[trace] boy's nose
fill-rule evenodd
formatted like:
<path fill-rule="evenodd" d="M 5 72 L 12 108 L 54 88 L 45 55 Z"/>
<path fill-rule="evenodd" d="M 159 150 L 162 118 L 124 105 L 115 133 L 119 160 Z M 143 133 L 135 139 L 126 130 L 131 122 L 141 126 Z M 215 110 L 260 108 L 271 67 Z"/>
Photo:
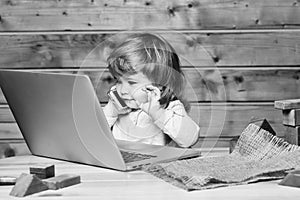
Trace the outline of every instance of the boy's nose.
<path fill-rule="evenodd" d="M 121 95 L 127 95 L 128 93 L 128 87 L 124 84 L 120 84 L 119 90 Z"/>

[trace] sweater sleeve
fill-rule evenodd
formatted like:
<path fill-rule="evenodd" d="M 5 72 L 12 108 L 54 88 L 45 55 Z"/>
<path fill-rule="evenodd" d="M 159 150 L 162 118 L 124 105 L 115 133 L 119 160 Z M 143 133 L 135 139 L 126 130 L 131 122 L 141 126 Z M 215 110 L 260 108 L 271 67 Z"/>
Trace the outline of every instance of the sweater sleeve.
<path fill-rule="evenodd" d="M 165 110 L 164 114 L 154 122 L 158 127 L 162 129 L 165 134 L 166 134 L 176 142 L 179 146 L 184 147 L 188 147 L 192 145 L 198 140 L 200 129 L 200 127 L 189 117 L 182 104 L 179 100 L 177 100 L 170 103 L 170 104 Z"/>
<path fill-rule="evenodd" d="M 108 123 L 110 127 L 112 127 L 118 118 L 118 112 L 112 102 L 109 100 L 108 102 L 103 108 L 104 113 L 106 117 Z"/>

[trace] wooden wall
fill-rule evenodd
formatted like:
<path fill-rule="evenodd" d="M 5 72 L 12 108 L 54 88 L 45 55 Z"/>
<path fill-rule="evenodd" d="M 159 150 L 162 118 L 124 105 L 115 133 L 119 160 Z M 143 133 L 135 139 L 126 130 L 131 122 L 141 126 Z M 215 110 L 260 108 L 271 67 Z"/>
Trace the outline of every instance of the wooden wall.
<path fill-rule="evenodd" d="M 60 73 L 81 73 L 88 74 L 94 82 L 100 79 L 100 84 L 94 86 L 102 103 L 106 102 L 107 98 L 104 94 L 112 83 L 112 79 L 106 69 L 105 59 L 113 47 L 129 32 L 150 31 L 163 35 L 175 48 L 179 55 L 188 80 L 187 92 L 192 103 L 191 117 L 202 127 L 201 137 L 218 137 L 219 135 L 223 138 L 239 135 L 252 117 L 261 117 L 268 118 L 278 135 L 282 136 L 284 129 L 281 122 L 281 112 L 273 108 L 274 99 L 300 98 L 300 2 L 295 0 L 254 0 L 250 1 L 236 0 L 145 0 L 141 1 L 133 0 L 51 0 L 47 1 L 25 0 L 0 0 L 0 68 L 20 69 L 46 71 L 54 71 Z M 9 145 L 16 149 L 17 155 L 28 150 L 17 148 L 12 145 L 24 142 L 10 110 L 1 91 L 0 93 L 0 144 Z"/>

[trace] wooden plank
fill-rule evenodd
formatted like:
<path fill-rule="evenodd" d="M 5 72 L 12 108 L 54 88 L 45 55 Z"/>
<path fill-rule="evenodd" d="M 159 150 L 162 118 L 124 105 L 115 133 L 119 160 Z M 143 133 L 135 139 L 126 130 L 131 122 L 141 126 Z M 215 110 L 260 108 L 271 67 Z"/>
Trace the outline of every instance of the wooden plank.
<path fill-rule="evenodd" d="M 299 109 L 300 107 L 300 99 L 298 98 L 299 99 L 295 99 L 279 100 L 274 102 L 274 107 L 278 109 L 284 110 Z"/>
<path fill-rule="evenodd" d="M 192 104 L 191 108 L 190 115 L 194 121 L 200 125 L 201 129 L 200 137 L 230 137 L 239 135 L 249 122 L 251 118 L 255 117 L 260 118 L 266 118 L 270 123 L 277 135 L 282 136 L 284 131 L 281 119 L 281 111 L 274 109 L 272 104 L 205 104 Z M 10 121 L 12 123 L 0 123 L 0 139 L 10 138 L 15 139 L 22 138 L 21 134 L 16 124 L 13 123 L 14 121 L 13 117 L 6 114 L 7 118 L 0 119 L 0 122 L 6 121 L 6 122 Z M 5 112 L 10 113 L 8 106 L 6 109 L 1 109 L 1 112 Z"/>
<path fill-rule="evenodd" d="M 30 155 L 31 154 L 24 140 L 19 139 L 15 139 L 3 140 L 0 139 L 0 159 L 2 158 L 16 156 L 26 155 Z M 0 126 L 1 128 L 1 124 Z"/>
<path fill-rule="evenodd" d="M 299 80 L 300 74 L 300 69 L 256 68 L 212 68 L 208 69 L 204 68 L 183 68 L 187 80 L 186 95 L 189 101 L 196 102 L 227 101 L 272 101 L 280 99 L 298 98 L 300 93 L 300 84 Z M 79 73 L 88 75 L 91 79 L 96 91 L 98 97 L 101 102 L 106 102 L 108 99 L 107 92 L 114 82 L 114 81 L 108 70 L 101 69 L 89 70 L 85 69 L 78 72 L 75 70 L 70 70 L 61 69 L 51 72 L 64 73 Z M 6 103 L 6 101 L 1 90 L 0 91 L 0 103 Z"/>
<path fill-rule="evenodd" d="M 240 135 L 241 133 L 248 124 L 252 118 L 266 118 L 276 132 L 277 136 L 282 136 L 284 133 L 284 128 L 281 122 L 281 112 L 274 109 L 272 105 L 263 105 L 258 104 L 248 105 L 246 103 L 241 105 L 235 104 L 223 104 L 225 105 L 212 104 L 209 106 L 204 106 L 193 104 L 191 108 L 190 115 L 194 121 L 196 121 L 202 128 L 200 135 L 202 137 L 231 137 Z"/>
<path fill-rule="evenodd" d="M 239 34 L 233 33 L 185 33 L 177 32 L 161 33 L 161 35 L 167 39 L 176 50 L 181 60 L 182 66 L 208 67 L 220 67 L 251 66 L 295 66 L 300 65 L 300 32 L 288 31 L 285 32 L 280 31 L 274 32 L 241 33 Z M 98 33 L 100 34 L 52 34 L 22 35 L 0 35 L 0 68 L 45 68 L 94 67 L 106 67 L 106 58 L 114 47 L 121 42 L 128 33 L 117 32 L 116 34 Z"/>
<path fill-rule="evenodd" d="M 300 126 L 300 109 L 294 109 L 290 110 L 282 110 L 283 116 L 283 123 L 284 125 L 295 126 Z"/>
<path fill-rule="evenodd" d="M 11 141 L 17 141 L 19 139 L 23 139 L 23 137 L 18 126 L 15 122 L 9 123 L 2 123 L 4 122 L 0 120 L 0 141 L 2 141 L 4 143 L 11 143 Z M 3 112 L 3 110 L 0 111 Z"/>
<path fill-rule="evenodd" d="M 127 1 L 113 0 L 114 1 L 88 0 L 81 1 L 79 0 L 71 1 L 67 0 L 53 1 L 44 1 L 37 4 L 35 0 L 20 0 L 18 1 L 10 0 L 8 1 L 1 1 L 0 5 L 1 20 L 0 31 L 21 31 L 44 30 L 101 30 L 105 29 L 114 30 L 143 29 L 232 29 L 259 28 L 268 28 L 273 27 L 277 28 L 294 27 L 298 27 L 300 18 L 300 8 L 297 1 L 291 0 L 282 1 L 280 0 L 254 0 L 245 2 L 241 0 L 234 1 L 228 0 L 221 1 L 217 0 L 203 0 L 187 1 L 183 0 L 173 1 L 170 0 L 166 1 L 161 0 L 151 1 L 135 1 L 131 0 Z"/>
<path fill-rule="evenodd" d="M 195 145 L 192 146 L 192 148 L 197 148 L 201 149 L 206 148 L 212 150 L 218 148 L 222 148 L 223 152 L 228 154 L 232 152 L 235 146 L 238 139 L 238 137 L 228 138 L 210 138 L 200 137 Z"/>
<path fill-rule="evenodd" d="M 186 90 L 186 93 L 190 101 L 264 101 L 272 101 L 283 98 L 295 98 L 299 97 L 300 91 L 298 78 L 300 74 L 298 70 L 288 69 L 290 70 L 282 70 L 275 68 L 262 68 L 258 69 L 246 68 L 234 68 L 224 69 L 220 68 L 211 70 L 191 69 L 185 70 L 188 86 Z"/>

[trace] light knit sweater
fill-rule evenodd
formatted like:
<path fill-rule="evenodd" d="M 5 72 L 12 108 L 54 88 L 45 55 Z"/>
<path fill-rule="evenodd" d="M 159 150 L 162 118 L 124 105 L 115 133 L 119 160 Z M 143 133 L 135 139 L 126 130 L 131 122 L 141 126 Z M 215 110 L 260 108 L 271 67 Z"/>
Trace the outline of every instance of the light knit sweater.
<path fill-rule="evenodd" d="M 170 137 L 175 143 L 181 147 L 188 147 L 194 144 L 197 140 L 199 136 L 200 129 L 198 125 L 190 118 L 184 108 L 183 104 L 178 100 L 170 102 L 164 113 L 160 118 L 155 121 L 145 112 L 140 109 L 126 114 L 118 114 L 118 113 L 111 101 L 109 101 L 107 105 L 103 109 L 107 119 L 108 123 L 112 128 L 112 132 L 115 138 L 121 140 L 125 140 L 135 142 L 142 142 L 148 144 L 162 145 L 166 145 Z"/>

